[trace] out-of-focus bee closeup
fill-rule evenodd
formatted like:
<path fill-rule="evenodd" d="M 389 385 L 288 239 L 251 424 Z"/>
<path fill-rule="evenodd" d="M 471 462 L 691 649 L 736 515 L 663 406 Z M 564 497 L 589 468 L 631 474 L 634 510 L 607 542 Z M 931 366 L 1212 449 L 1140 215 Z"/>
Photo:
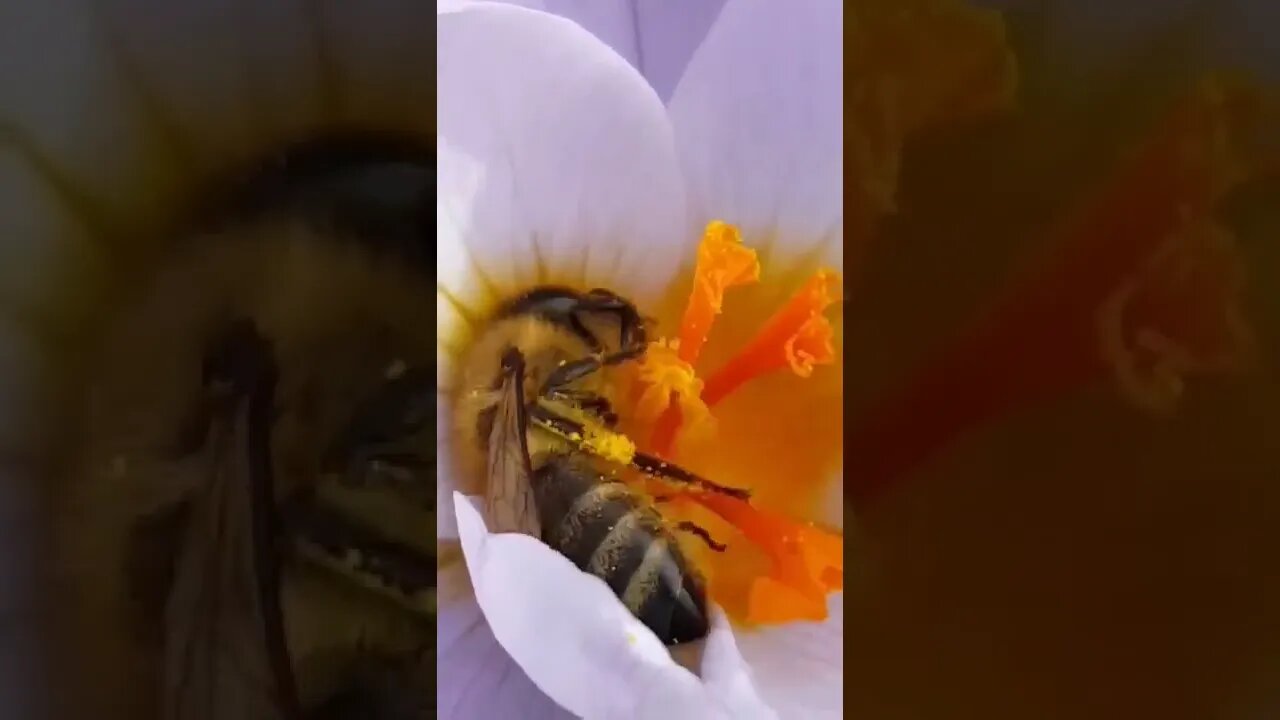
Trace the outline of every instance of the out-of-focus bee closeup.
<path fill-rule="evenodd" d="M 707 632 L 706 594 L 701 580 L 673 533 L 689 533 L 716 550 L 724 549 L 705 529 L 687 521 L 669 525 L 652 496 L 635 489 L 622 473 L 632 471 L 681 486 L 745 497 L 744 491 L 719 485 L 652 455 L 640 452 L 626 435 L 618 433 L 606 373 L 644 354 L 647 336 L 643 318 L 631 302 L 604 288 L 582 293 L 567 288 L 539 286 L 501 306 L 468 354 L 455 422 L 468 477 L 481 486 L 492 531 L 525 533 L 539 538 L 574 562 L 578 568 L 605 581 L 628 609 L 669 646 L 701 639 Z"/>
<path fill-rule="evenodd" d="M 219 200 L 116 309 L 93 357 L 78 426 L 66 437 L 72 451 L 57 494 L 56 571 L 60 639 L 55 660 L 70 682 L 63 716 L 218 720 L 269 718 L 417 718 L 434 716 L 435 514 L 433 414 L 435 385 L 431 291 L 424 262 L 428 201 L 435 193 L 431 157 L 345 142 L 293 151 Z"/>

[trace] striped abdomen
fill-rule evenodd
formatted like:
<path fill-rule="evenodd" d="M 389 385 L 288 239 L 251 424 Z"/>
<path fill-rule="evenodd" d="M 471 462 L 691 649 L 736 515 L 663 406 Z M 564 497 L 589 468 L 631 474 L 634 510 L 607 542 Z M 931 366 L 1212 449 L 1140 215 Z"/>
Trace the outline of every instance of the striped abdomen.
<path fill-rule="evenodd" d="M 534 471 L 533 483 L 545 542 L 571 560 L 577 567 L 604 580 L 627 608 L 666 644 L 673 645 L 702 638 L 708 633 L 704 589 L 656 511 L 635 497 L 623 482 L 603 477 L 590 460 L 576 455 L 554 454 L 544 459 Z"/>

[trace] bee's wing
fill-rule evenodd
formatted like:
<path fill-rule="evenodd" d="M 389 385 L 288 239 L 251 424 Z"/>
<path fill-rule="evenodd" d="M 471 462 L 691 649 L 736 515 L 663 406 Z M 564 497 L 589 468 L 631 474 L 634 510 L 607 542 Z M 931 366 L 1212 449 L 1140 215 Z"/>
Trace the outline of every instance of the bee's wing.
<path fill-rule="evenodd" d="M 250 427 L 248 403 L 242 401 L 234 419 L 229 415 L 215 423 L 201 471 L 208 475 L 192 502 L 189 523 L 179 549 L 174 578 L 164 615 L 165 637 L 161 716 L 167 720 L 264 720 L 284 717 L 282 690 L 269 650 L 268 637 L 280 627 L 272 626 L 259 579 L 260 558 L 254 541 L 255 499 L 251 481 L 255 468 Z"/>
<path fill-rule="evenodd" d="M 504 357 L 493 422 L 487 445 L 487 480 L 485 502 L 491 532 L 517 532 L 541 537 L 541 528 L 531 481 L 532 474 L 527 442 L 528 421 L 523 388 L 524 363 L 520 353 L 513 349 Z"/>

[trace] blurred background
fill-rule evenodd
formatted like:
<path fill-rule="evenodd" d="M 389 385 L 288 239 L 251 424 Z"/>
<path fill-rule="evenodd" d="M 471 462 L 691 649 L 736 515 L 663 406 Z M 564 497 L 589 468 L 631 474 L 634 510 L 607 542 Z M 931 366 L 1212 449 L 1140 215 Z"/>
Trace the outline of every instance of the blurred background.
<path fill-rule="evenodd" d="M 1246 313 L 1261 342 L 1254 367 L 1242 375 L 1191 381 L 1175 415 L 1157 420 L 1134 409 L 1106 381 L 974 429 L 887 494 L 858 510 L 860 552 L 851 565 L 847 610 L 845 702 L 850 718 L 1264 718 L 1280 712 L 1280 328 L 1280 177 L 1231 197 L 1217 215 L 1236 233 L 1248 273 Z M 1096 185 L 1151 124 L 1205 69 L 1240 68 L 1280 84 L 1280 46 L 1267 28 L 1280 27 L 1280 3 L 1172 0 L 1116 3 L 1012 1 L 983 3 L 1005 9 L 1021 72 L 1018 111 L 977 128 L 935 135 L 908 147 L 898 214 L 889 220 L 846 309 L 848 415 L 854 420 L 996 296 L 1067 206 Z M 847 472 L 856 473 L 860 458 L 849 456 Z"/>

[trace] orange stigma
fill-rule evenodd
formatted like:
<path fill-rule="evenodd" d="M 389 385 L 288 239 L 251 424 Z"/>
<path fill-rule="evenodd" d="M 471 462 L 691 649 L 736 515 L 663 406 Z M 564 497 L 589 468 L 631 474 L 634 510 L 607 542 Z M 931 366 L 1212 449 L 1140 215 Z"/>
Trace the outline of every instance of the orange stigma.
<path fill-rule="evenodd" d="M 709 379 L 702 393 L 703 400 L 709 406 L 713 406 L 743 384 L 764 374 L 789 368 L 799 377 L 810 377 L 815 366 L 832 363 L 835 356 L 830 321 L 822 314 L 839 296 L 839 277 L 832 271 L 820 270 L 770 319 L 752 342 Z"/>
<path fill-rule="evenodd" d="M 717 317 L 723 313 L 726 290 L 759 282 L 760 266 L 755 252 L 743 245 L 735 227 L 716 220 L 708 225 L 699 247 L 692 288 L 675 339 L 654 341 L 637 367 L 631 399 L 633 420 L 650 429 L 648 450 L 661 457 L 674 458 L 681 446 L 709 439 L 717 433 L 711 407 L 755 378 L 789 368 L 798 379 L 812 376 L 817 366 L 834 363 L 836 356 L 833 329 L 823 312 L 839 297 L 839 277 L 833 270 L 818 270 L 762 327 L 752 340 L 705 383 L 694 370 Z M 690 520 L 710 529 L 713 535 L 740 541 L 727 553 L 694 552 L 704 567 L 710 595 L 737 622 L 754 625 L 826 618 L 826 595 L 843 588 L 843 537 L 839 534 L 736 497 L 657 482 L 650 483 L 650 490 L 668 499 L 663 512 L 675 520 Z M 734 479 L 716 476 L 715 469 L 690 468 L 695 472 L 706 472 L 718 482 L 734 485 Z"/>

